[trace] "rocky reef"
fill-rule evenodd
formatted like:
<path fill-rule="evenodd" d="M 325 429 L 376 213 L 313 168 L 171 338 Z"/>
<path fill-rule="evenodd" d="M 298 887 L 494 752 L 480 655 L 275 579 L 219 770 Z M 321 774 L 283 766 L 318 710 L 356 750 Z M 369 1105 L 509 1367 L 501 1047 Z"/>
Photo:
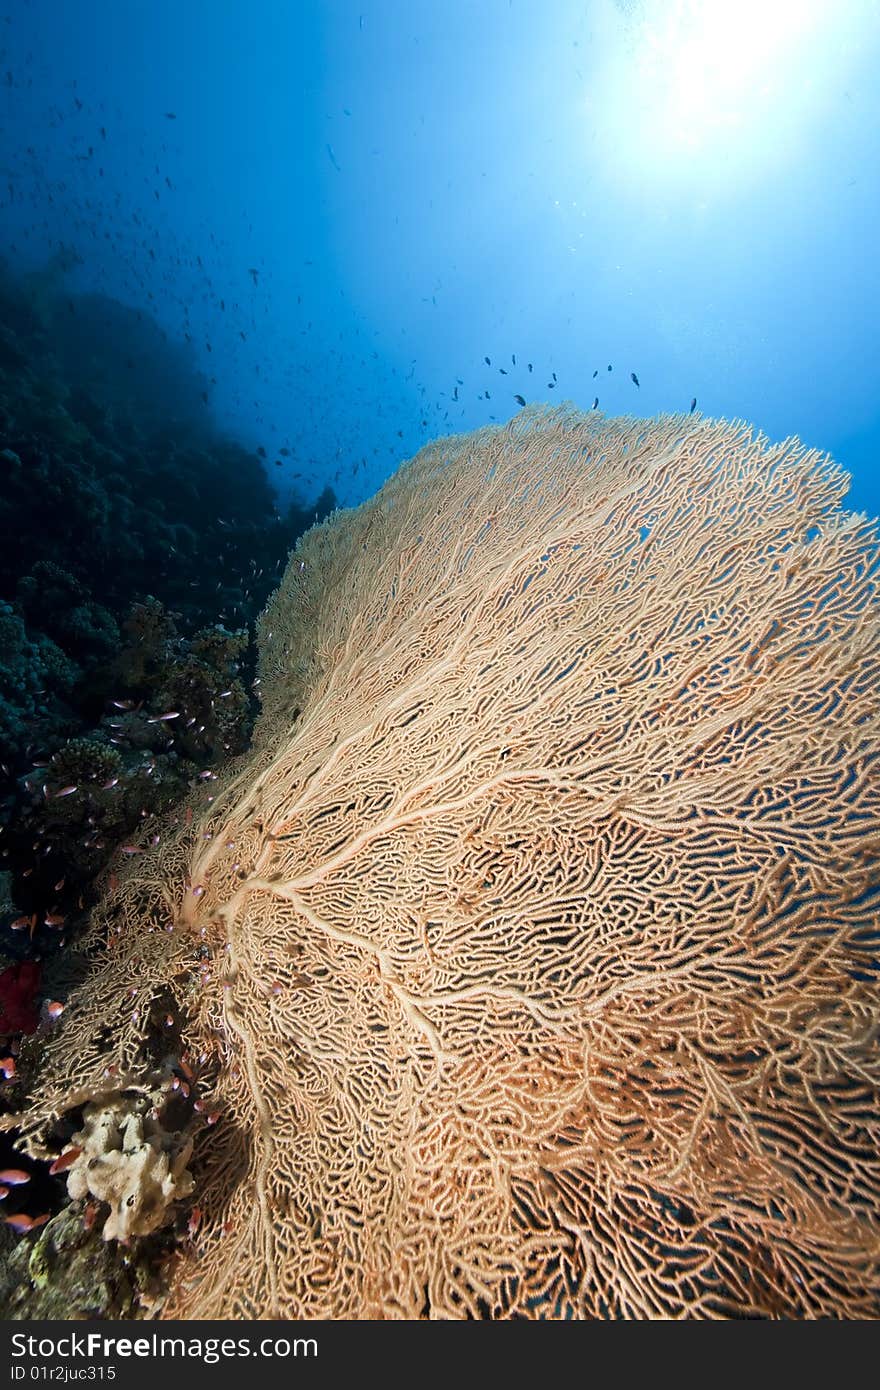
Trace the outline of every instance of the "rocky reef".
<path fill-rule="evenodd" d="M 214 426 L 205 382 L 185 344 L 174 343 L 150 316 L 101 295 L 71 293 L 67 281 L 79 258 L 63 249 L 44 269 L 22 276 L 0 264 L 0 644 L 0 1108 L 14 1107 L 75 982 L 89 964 L 77 942 L 93 902 L 130 856 L 143 852 L 191 788 L 210 785 L 225 762 L 247 748 L 258 707 L 253 626 L 299 533 L 336 504 L 331 492 L 279 511 L 261 459 Z M 46 1289 L 74 1246 L 81 1263 L 94 1242 L 82 1228 L 84 1202 L 70 1196 L 65 1181 L 31 1165 L 28 1180 L 5 1198 L 3 1235 L 47 1252 L 38 1283 Z M 162 1178 L 148 1109 L 122 1127 L 129 1140 L 138 1128 L 144 1180 L 183 1196 L 186 1182 L 173 1164 Z M 92 1310 L 130 1306 L 118 1292 L 128 1277 L 119 1264 L 117 1293 L 84 1300 Z M 144 1202 L 137 1202 L 138 1219 L 115 1217 L 134 1242 L 146 1240 Z M 0 1163 L 22 1164 L 12 1138 L 0 1140 Z M 105 1228 L 114 1203 L 93 1193 Z M 108 1269 L 106 1251 L 94 1266 L 99 1283 Z M 11 1279 L 24 1255 L 6 1262 Z"/>

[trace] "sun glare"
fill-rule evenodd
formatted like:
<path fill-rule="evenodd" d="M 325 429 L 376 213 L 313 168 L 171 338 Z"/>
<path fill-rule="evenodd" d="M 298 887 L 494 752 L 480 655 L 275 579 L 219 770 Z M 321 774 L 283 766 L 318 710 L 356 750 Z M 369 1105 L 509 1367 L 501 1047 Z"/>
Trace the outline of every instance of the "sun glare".
<path fill-rule="evenodd" d="M 639 83 L 653 97 L 654 115 L 660 119 L 659 132 L 672 147 L 693 148 L 721 133 L 740 130 L 779 99 L 793 50 L 811 33 L 816 19 L 816 7 L 807 0 L 702 0 L 662 6 L 662 24 L 647 29 L 638 72 Z"/>
<path fill-rule="evenodd" d="M 825 0 L 646 0 L 627 5 L 625 20 L 609 38 L 614 51 L 590 100 L 590 114 L 613 162 L 665 177 L 672 167 L 688 168 L 688 161 L 731 171 L 767 169 L 798 133 L 820 89 L 828 83 L 846 43 L 842 37 L 858 8 Z"/>

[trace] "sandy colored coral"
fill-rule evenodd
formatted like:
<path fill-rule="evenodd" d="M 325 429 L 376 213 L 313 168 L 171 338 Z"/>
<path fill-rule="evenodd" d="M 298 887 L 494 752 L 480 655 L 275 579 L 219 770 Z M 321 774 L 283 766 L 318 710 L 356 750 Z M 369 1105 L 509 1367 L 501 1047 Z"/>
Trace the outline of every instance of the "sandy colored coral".
<path fill-rule="evenodd" d="M 366 504 L 317 525 L 299 544 L 260 626 L 262 714 L 251 750 L 193 800 L 194 815 L 121 870 L 94 919 L 93 943 L 107 942 L 91 977 L 70 1000 L 25 1128 L 35 1148 L 53 1116 L 99 1091 L 110 1063 L 124 1080 L 144 1067 L 150 1002 L 170 985 L 189 1017 L 188 1041 L 224 1110 L 193 1155 L 203 1227 L 170 1274 L 169 1317 L 867 1317 L 880 1313 L 880 1112 L 878 1108 L 878 537 L 873 523 L 840 509 L 848 479 L 833 463 L 792 441 L 773 446 L 740 425 L 673 416 L 646 421 L 534 408 L 503 426 L 429 445 Z"/>
<path fill-rule="evenodd" d="M 156 1108 L 163 1100 L 161 1093 L 151 1097 L 114 1093 L 84 1107 L 83 1128 L 72 1137 L 71 1146 L 82 1149 L 66 1176 L 71 1199 L 89 1198 L 108 1205 L 110 1209 L 101 1231 L 105 1240 L 127 1240 L 152 1233 L 169 1219 L 174 1203 L 190 1195 L 194 1182 L 187 1168 L 192 1148 L 192 1141 L 178 1142 L 178 1136 L 162 1128 Z"/>

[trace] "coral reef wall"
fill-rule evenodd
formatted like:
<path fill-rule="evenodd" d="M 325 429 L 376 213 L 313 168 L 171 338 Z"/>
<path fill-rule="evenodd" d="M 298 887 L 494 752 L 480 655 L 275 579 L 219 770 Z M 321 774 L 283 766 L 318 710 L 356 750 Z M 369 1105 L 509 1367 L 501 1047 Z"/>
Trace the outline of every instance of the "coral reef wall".
<path fill-rule="evenodd" d="M 443 1317 L 877 1316 L 880 1281 L 878 1054 L 878 533 L 866 518 L 840 510 L 848 479 L 833 463 L 790 440 L 773 446 L 741 425 L 672 416 L 646 421 L 532 408 L 507 425 L 428 446 L 367 503 L 313 528 L 300 542 L 260 625 L 262 711 L 252 749 L 194 798 L 192 819 L 143 849 L 111 885 L 92 928 L 97 963 L 66 1009 L 24 1127 L 36 1149 L 56 1114 L 145 1073 L 157 1001 L 172 989 L 217 1122 L 200 1133 L 191 1164 L 203 1223 L 171 1272 L 166 1316 Z"/>

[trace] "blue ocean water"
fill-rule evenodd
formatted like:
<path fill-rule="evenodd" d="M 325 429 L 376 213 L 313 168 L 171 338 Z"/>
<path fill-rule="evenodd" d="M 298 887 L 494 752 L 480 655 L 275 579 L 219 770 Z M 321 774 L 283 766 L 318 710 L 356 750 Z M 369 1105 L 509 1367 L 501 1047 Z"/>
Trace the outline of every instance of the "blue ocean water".
<path fill-rule="evenodd" d="M 99 291 L 151 315 L 207 378 L 210 415 L 250 449 L 263 446 L 273 488 L 311 498 L 328 483 L 341 503 L 360 501 L 427 438 L 509 417 L 524 400 L 567 399 L 616 414 L 688 410 L 747 420 L 773 438 L 792 434 L 833 455 L 852 475 L 851 506 L 880 512 L 876 460 L 880 428 L 880 278 L 877 269 L 880 8 L 867 0 L 414 0 L 151 0 L 78 0 L 66 5 L 10 0 L 0 16 L 0 134 L 3 249 L 13 269 L 37 267 L 63 244 L 81 259 L 66 281 L 73 291 Z"/>

